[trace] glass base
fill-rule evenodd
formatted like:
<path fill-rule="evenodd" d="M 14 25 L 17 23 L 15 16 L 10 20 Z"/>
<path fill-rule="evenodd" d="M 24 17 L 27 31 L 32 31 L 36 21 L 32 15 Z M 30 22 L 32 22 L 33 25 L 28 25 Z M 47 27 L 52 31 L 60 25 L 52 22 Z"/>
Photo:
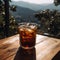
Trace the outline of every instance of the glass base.
<path fill-rule="evenodd" d="M 34 47 L 35 46 L 29 47 L 20 46 L 22 47 L 20 48 L 27 49 L 33 49 Z"/>

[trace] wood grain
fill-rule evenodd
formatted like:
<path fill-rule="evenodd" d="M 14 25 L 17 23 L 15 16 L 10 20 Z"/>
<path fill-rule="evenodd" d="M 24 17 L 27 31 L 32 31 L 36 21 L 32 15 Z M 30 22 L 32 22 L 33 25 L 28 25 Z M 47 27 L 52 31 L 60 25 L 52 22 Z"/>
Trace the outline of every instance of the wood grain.
<path fill-rule="evenodd" d="M 19 40 L 19 36 L 17 33 L 17 35 L 10 37 L 0 40 L 0 60 L 52 60 L 52 58 L 56 55 L 59 50 L 60 52 L 60 39 L 53 38 L 45 36 L 40 35 L 36 35 L 37 39 L 36 37 L 36 44 L 35 48 L 29 51 L 26 51 L 20 48 Z M 25 53 L 26 53 L 26 54 L 25 55 Z M 27 58 L 27 56 L 28 56 L 28 57 Z"/>

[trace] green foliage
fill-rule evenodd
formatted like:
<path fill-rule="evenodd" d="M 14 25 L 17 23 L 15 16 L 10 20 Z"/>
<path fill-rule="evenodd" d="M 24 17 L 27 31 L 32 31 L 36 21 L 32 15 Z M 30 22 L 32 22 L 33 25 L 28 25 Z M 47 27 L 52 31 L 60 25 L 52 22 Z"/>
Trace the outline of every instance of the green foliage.
<path fill-rule="evenodd" d="M 11 9 L 14 13 L 16 11 L 16 7 L 17 6 L 13 5 L 10 7 L 10 11 Z"/>
<path fill-rule="evenodd" d="M 55 6 L 56 6 L 60 5 L 60 0 L 54 0 L 54 2 Z"/>
<path fill-rule="evenodd" d="M 4 4 L 4 0 L 0 0 L 0 38 L 4 38 L 5 37 L 5 33 L 4 35 L 5 31 L 4 32 L 5 29 L 5 19 L 4 21 L 5 13 Z M 10 14 L 9 17 L 9 36 L 13 35 L 17 33 L 17 24 L 13 16 Z M 13 11 L 16 11 L 16 6 L 14 6 L 10 7 L 12 6 L 8 7 Z M 10 0 L 9 0 L 10 2 L 12 1 Z"/>
<path fill-rule="evenodd" d="M 40 20 L 41 25 L 40 30 L 41 28 L 43 32 L 44 31 L 46 33 L 52 34 L 56 36 L 59 36 L 60 38 L 60 12 L 59 12 L 56 10 L 51 11 L 49 10 L 44 10 L 46 11 L 42 11 L 36 14 L 35 13 L 35 17 L 39 20 Z"/>

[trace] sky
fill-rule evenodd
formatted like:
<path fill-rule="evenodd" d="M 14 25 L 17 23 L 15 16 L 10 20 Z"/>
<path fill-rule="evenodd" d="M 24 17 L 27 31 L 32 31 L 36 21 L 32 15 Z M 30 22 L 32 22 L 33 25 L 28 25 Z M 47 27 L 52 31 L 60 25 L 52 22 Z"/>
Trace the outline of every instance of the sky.
<path fill-rule="evenodd" d="M 53 1 L 55 0 L 11 0 L 14 1 L 22 1 L 31 3 L 40 4 L 47 3 L 45 4 L 51 3 L 55 2 Z"/>

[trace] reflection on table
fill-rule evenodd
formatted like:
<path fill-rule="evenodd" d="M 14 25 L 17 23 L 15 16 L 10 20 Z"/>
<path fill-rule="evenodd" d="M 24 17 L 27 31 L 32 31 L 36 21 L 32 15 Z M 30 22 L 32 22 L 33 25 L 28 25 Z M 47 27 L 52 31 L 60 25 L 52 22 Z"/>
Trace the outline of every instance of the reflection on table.
<path fill-rule="evenodd" d="M 30 49 L 26 50 L 20 47 L 19 48 L 14 59 L 15 60 L 36 60 L 36 53 L 35 48 Z"/>

